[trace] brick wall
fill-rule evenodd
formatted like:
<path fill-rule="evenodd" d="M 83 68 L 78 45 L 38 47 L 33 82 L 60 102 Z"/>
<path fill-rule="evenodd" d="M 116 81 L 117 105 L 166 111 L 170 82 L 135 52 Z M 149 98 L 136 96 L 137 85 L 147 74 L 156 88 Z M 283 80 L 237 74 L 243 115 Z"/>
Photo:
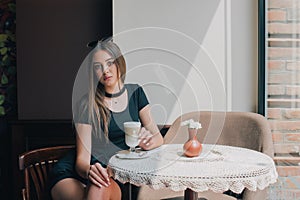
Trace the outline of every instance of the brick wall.
<path fill-rule="evenodd" d="M 268 5 L 268 32 L 269 36 L 268 41 L 268 116 L 273 133 L 273 137 L 276 153 L 290 153 L 299 151 L 300 147 L 300 45 L 300 37 L 296 34 L 300 34 L 300 0 L 269 0 Z"/>
<path fill-rule="evenodd" d="M 267 62 L 268 72 L 268 100 L 267 116 L 271 127 L 276 156 L 275 159 L 279 176 L 279 180 L 272 188 L 270 195 L 270 199 L 300 199 L 300 161 L 299 157 L 300 143 L 300 0 L 269 0 L 267 16 L 268 20 L 268 58 Z"/>

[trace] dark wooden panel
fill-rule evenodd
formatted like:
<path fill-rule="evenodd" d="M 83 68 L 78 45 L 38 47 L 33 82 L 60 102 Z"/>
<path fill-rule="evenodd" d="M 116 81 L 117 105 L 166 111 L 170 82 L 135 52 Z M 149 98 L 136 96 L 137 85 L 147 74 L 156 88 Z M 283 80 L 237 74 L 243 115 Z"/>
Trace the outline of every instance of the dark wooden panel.
<path fill-rule="evenodd" d="M 9 196 L 11 192 L 11 186 L 10 188 L 11 183 L 10 170 L 10 149 L 9 134 L 7 124 L 7 120 L 3 118 L 0 118 L 0 191 L 1 199 L 10 199 Z"/>

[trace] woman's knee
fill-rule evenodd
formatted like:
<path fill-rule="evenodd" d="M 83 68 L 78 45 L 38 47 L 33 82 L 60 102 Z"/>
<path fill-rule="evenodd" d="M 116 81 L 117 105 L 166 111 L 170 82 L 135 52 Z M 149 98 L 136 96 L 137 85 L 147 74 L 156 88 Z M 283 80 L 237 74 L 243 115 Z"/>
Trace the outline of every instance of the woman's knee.
<path fill-rule="evenodd" d="M 119 186 L 115 180 L 111 178 L 110 179 L 110 184 L 111 182 L 110 189 L 112 194 L 111 199 L 112 200 L 120 200 L 121 198 L 121 190 Z"/>
<path fill-rule="evenodd" d="M 120 188 L 116 182 L 111 178 L 110 179 L 110 185 L 107 187 L 99 187 L 93 184 L 89 185 L 87 193 L 87 199 L 89 200 L 93 199 L 110 200 L 120 200 L 121 198 L 121 192 Z"/>
<path fill-rule="evenodd" d="M 75 179 L 71 178 L 66 178 L 56 183 L 52 189 L 51 190 L 51 195 L 54 200 L 64 200 L 83 199 L 84 197 L 85 192 L 85 188 L 83 184 L 79 181 Z"/>

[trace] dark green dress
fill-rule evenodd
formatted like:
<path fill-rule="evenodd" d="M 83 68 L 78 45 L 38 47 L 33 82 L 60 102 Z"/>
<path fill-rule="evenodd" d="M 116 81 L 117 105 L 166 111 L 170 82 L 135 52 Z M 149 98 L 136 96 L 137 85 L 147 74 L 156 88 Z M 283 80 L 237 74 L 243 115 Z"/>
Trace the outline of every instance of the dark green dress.
<path fill-rule="evenodd" d="M 125 110 L 118 112 L 111 112 L 111 117 L 109 125 L 109 142 L 105 139 L 104 135 L 101 135 L 101 138 L 97 137 L 93 131 L 92 136 L 92 149 L 91 164 L 98 162 L 102 164 L 105 168 L 107 164 L 110 157 L 120 150 L 129 149 L 125 142 L 125 134 L 123 128 L 123 123 L 127 121 L 139 121 L 139 111 L 147 105 L 149 104 L 146 96 L 143 90 L 139 85 L 135 84 L 125 84 L 128 96 L 128 104 Z M 88 184 L 88 180 L 83 178 L 78 175 L 75 169 L 75 164 L 76 152 L 72 151 L 57 163 L 51 173 L 50 189 L 59 181 L 66 178 L 74 178 L 80 181 L 85 184 Z M 78 107 L 78 111 L 74 112 L 74 122 L 77 123 L 87 124 L 91 124 L 88 118 L 87 106 L 86 105 L 87 99 L 85 96 L 81 101 Z M 122 192 L 126 192 L 126 187 L 119 183 L 122 190 Z M 121 199 L 126 199 L 125 194 L 122 194 L 123 198 Z M 133 197 L 137 195 L 134 193 Z"/>

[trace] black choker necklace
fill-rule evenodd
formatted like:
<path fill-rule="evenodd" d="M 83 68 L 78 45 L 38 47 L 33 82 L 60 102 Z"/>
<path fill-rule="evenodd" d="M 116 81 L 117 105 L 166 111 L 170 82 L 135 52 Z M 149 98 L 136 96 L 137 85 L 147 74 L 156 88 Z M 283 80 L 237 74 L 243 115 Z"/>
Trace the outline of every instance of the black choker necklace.
<path fill-rule="evenodd" d="M 112 98 L 121 96 L 125 91 L 125 86 L 123 86 L 123 87 L 119 92 L 111 94 L 112 93 L 109 93 L 105 92 L 105 97 Z"/>

